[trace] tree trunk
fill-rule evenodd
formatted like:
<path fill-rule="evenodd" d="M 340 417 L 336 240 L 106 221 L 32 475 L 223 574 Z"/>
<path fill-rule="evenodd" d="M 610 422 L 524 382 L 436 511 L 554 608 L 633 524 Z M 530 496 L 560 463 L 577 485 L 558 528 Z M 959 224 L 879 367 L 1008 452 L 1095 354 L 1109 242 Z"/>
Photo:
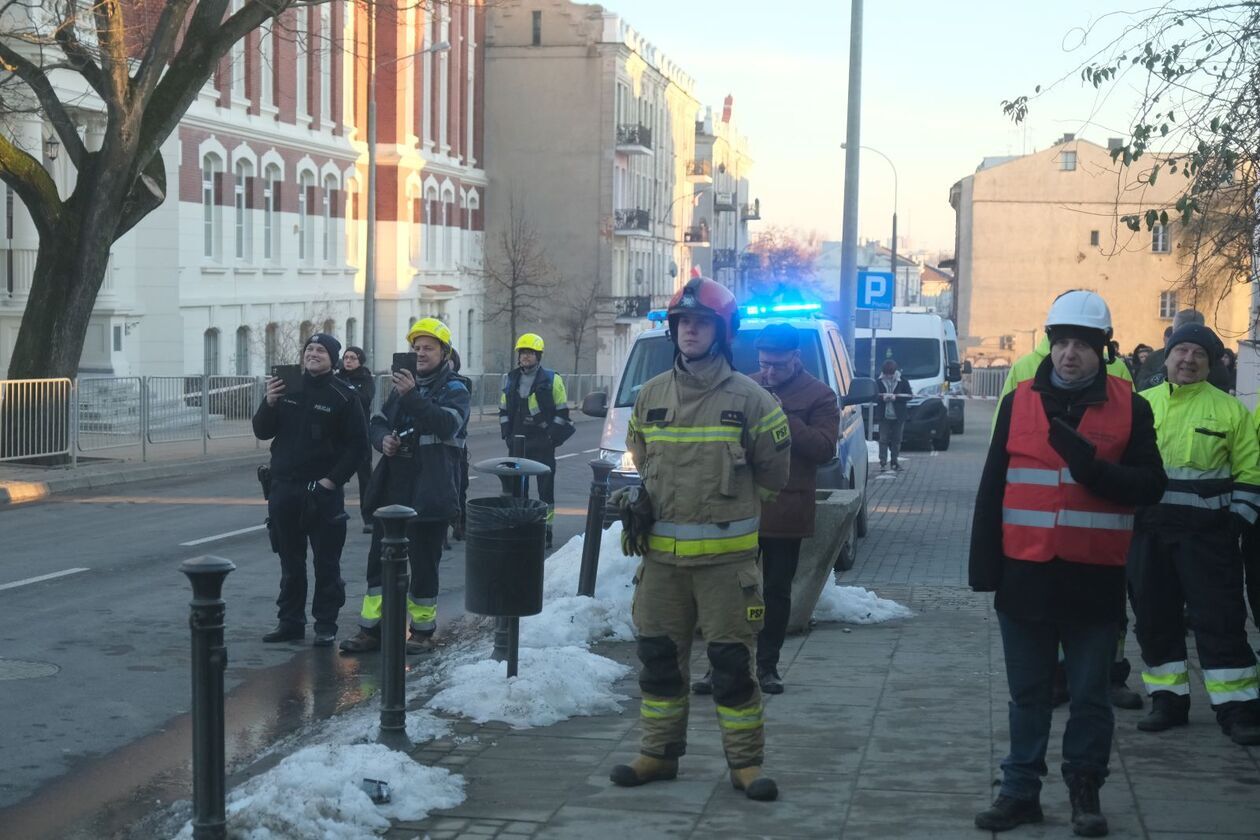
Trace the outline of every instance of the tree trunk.
<path fill-rule="evenodd" d="M 8 376 L 12 379 L 76 377 L 88 325 L 108 264 L 113 227 L 84 224 L 83 213 L 67 203 L 57 227 L 47 236 L 41 237 L 30 293 L 10 362 Z"/>

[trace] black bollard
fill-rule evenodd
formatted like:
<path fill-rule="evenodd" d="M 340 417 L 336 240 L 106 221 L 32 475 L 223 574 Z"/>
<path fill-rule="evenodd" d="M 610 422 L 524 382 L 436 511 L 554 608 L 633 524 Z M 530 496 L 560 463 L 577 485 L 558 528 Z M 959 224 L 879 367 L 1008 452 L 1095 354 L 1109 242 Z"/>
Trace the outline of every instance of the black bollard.
<path fill-rule="evenodd" d="M 525 443 L 526 439 L 524 435 L 514 435 L 512 445 L 512 457 L 523 459 L 525 456 Z M 514 491 L 511 495 L 520 498 L 529 498 L 529 480 L 528 475 L 523 474 L 518 483 L 518 489 Z"/>
<path fill-rule="evenodd" d="M 221 596 L 224 579 L 236 566 L 227 559 L 211 556 L 203 556 L 183 561 L 179 570 L 188 577 L 193 589 L 193 598 L 190 605 L 193 742 L 193 840 L 219 840 L 226 837 L 225 800 L 225 755 L 224 674 L 227 662 L 224 634 L 225 603 Z"/>
<path fill-rule="evenodd" d="M 376 510 L 375 517 L 381 522 L 384 533 L 382 541 L 382 611 L 381 626 L 382 662 L 380 729 L 384 731 L 405 731 L 405 638 L 407 618 L 406 601 L 409 585 L 408 542 L 406 535 L 407 524 L 418 515 L 412 508 L 400 505 L 391 505 Z"/>
<path fill-rule="evenodd" d="M 593 597 L 595 589 L 602 538 L 604 514 L 609 493 L 608 479 L 614 465 L 602 459 L 593 459 L 588 463 L 594 473 L 589 497 L 577 594 L 581 596 Z"/>

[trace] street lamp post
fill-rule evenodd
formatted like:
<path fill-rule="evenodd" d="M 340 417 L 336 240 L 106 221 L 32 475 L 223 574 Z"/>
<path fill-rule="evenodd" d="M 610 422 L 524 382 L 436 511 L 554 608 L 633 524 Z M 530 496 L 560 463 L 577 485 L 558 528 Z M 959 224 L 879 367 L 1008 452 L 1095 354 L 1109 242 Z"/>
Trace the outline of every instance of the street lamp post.
<path fill-rule="evenodd" d="M 370 358 L 376 358 L 375 336 L 376 268 L 377 162 L 377 126 L 376 71 L 381 67 L 426 54 L 446 52 L 451 48 L 449 42 L 441 41 L 417 52 L 397 57 L 378 64 L 376 60 L 376 33 L 375 10 L 368 8 L 367 115 L 368 179 L 366 200 L 367 210 L 364 297 L 363 344 Z"/>

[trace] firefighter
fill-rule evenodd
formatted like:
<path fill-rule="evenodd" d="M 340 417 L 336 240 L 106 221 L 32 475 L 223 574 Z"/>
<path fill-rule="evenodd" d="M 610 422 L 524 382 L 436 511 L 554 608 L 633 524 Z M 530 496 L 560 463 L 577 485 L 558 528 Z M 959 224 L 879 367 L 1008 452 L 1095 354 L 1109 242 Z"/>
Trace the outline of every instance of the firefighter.
<path fill-rule="evenodd" d="M 399 503 L 413 508 L 418 516 L 407 525 L 410 584 L 407 601 L 410 629 L 406 650 L 409 655 L 433 652 L 437 619 L 438 571 L 447 529 L 459 512 L 460 487 L 470 405 L 470 391 L 451 368 L 451 334 L 449 328 L 437 318 L 422 318 L 412 326 L 406 339 L 416 356 L 416 371 L 398 370 L 392 374 L 393 386 L 380 411 L 372 417 L 369 430 L 372 445 L 383 454 L 385 474 L 380 497 L 370 500 L 372 508 Z M 342 653 L 362 653 L 379 648 L 382 603 L 381 566 L 383 527 L 376 521 L 367 563 L 367 589 L 360 612 L 360 633 L 340 644 Z"/>
<path fill-rule="evenodd" d="M 1255 525 L 1260 501 L 1260 446 L 1247 409 L 1235 398 L 1208 382 L 1209 367 L 1222 356 L 1222 343 L 1211 329 L 1191 322 L 1176 329 L 1166 343 L 1166 381 L 1140 393 L 1152 405 L 1161 453 L 1170 482 L 1159 503 L 1141 510 L 1128 565 L 1137 636 L 1145 666 L 1142 676 L 1152 701 L 1152 711 L 1137 724 L 1140 731 L 1157 732 L 1188 723 L 1190 684 L 1186 659 L 1185 616 L 1194 632 L 1203 678 L 1218 723 L 1225 734 L 1240 745 L 1260 745 L 1260 690 L 1255 657 L 1246 640 L 1243 568 L 1238 536 Z"/>
<path fill-rule="evenodd" d="M 575 431 L 569 413 L 564 381 L 555 371 L 541 366 L 545 342 L 538 334 L 526 333 L 518 338 L 515 345 L 518 367 L 503 376 L 499 410 L 501 434 L 512 456 L 513 437 L 523 434 L 526 446 L 522 457 L 542 463 L 551 468 L 548 472 L 537 477 L 537 489 L 540 499 L 547 504 L 546 546 L 552 546 L 555 508 L 554 497 L 555 452 Z"/>
<path fill-rule="evenodd" d="M 648 381 L 637 396 L 625 441 L 644 483 L 637 494 L 623 493 L 624 544 L 645 556 L 635 576 L 636 587 L 632 609 L 641 664 L 641 754 L 630 764 L 613 767 L 610 778 L 616 785 L 629 786 L 676 778 L 679 758 L 685 753 L 689 695 L 690 650 L 697 626 L 708 641 L 707 655 L 713 672 L 713 695 L 732 785 L 752 800 L 776 799 L 777 785 L 761 773 L 764 751 L 762 696 L 754 674 L 754 650 L 765 612 L 757 557 L 761 504 L 787 485 L 792 441 L 787 418 L 771 394 L 732 368 L 731 344 L 739 322 L 733 294 L 713 280 L 696 276 L 674 295 L 668 310 L 669 332 L 676 351 L 672 369 Z"/>
<path fill-rule="evenodd" d="M 1161 466 L 1151 410 L 1126 380 L 1103 370 L 1112 321 L 1105 301 L 1094 292 L 1076 291 L 1056 299 L 1046 319 L 1046 330 L 1051 348 L 1034 375 L 1002 400 L 974 508 L 969 577 L 973 590 L 994 593 L 1009 687 L 1010 752 L 1002 762 L 1002 786 L 992 806 L 975 817 L 976 827 L 999 832 L 1043 819 L 1039 800 L 1052 715 L 1052 686 L 1057 650 L 1061 645 L 1071 694 L 1070 715 L 1063 735 L 1063 776 L 1069 791 L 1074 834 L 1100 837 L 1108 831 L 1098 795 L 1107 773 L 1115 722 L 1108 691 L 1112 650 L 1124 612 L 1125 564 L 1137 505 L 1158 501 L 1166 480 Z"/>

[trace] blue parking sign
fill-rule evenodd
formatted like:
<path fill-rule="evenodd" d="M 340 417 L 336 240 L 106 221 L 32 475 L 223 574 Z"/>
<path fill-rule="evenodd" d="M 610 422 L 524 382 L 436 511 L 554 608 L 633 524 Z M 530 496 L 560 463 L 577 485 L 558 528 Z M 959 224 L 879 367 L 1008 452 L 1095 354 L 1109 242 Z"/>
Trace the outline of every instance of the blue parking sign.
<path fill-rule="evenodd" d="M 858 271 L 858 308 L 877 310 L 891 310 L 894 304 L 895 290 L 895 278 L 891 272 L 868 271 Z"/>

